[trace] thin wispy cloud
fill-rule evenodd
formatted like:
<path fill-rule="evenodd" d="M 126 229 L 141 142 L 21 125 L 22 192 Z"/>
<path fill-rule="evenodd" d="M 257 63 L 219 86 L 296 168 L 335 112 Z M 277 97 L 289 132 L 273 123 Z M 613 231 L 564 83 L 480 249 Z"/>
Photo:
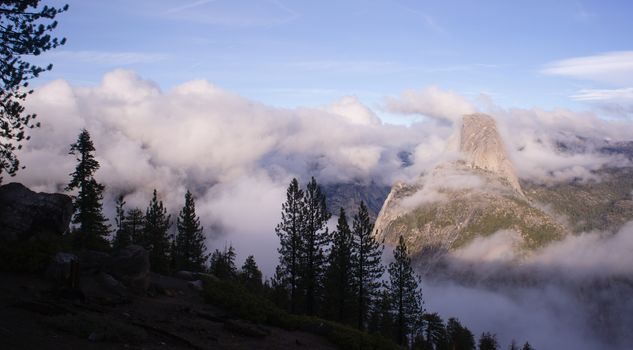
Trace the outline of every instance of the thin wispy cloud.
<path fill-rule="evenodd" d="M 300 14 L 277 0 L 254 1 L 250 0 L 233 1 L 211 0 L 199 0 L 188 4 L 170 8 L 163 12 L 161 16 L 168 19 L 188 21 L 211 25 L 217 25 L 231 27 L 262 27 L 279 25 L 295 20 Z"/>
<path fill-rule="evenodd" d="M 397 62 L 383 61 L 359 60 L 361 61 L 351 60 L 311 60 L 309 61 L 301 61 L 288 63 L 287 66 L 302 70 L 310 71 L 345 72 L 378 73 L 401 71 L 409 68 Z"/>
<path fill-rule="evenodd" d="M 185 10 L 189 10 L 209 3 L 217 1 L 218 0 L 200 0 L 188 4 L 175 7 L 169 9 L 165 11 L 165 14 L 171 14 L 180 12 Z"/>
<path fill-rule="evenodd" d="M 597 55 L 570 58 L 557 61 L 548 64 L 540 71 L 545 74 L 564 76 L 573 78 L 620 85 L 626 85 L 633 84 L 633 51 L 617 51 L 604 53 Z"/>
<path fill-rule="evenodd" d="M 632 86 L 627 88 L 611 89 L 584 89 L 579 91 L 575 94 L 570 97 L 573 99 L 579 101 L 593 101 L 616 100 L 628 100 L 633 101 L 633 90 Z"/>
<path fill-rule="evenodd" d="M 448 32 L 444 28 L 437 23 L 436 19 L 427 13 L 423 11 L 416 9 L 410 7 L 401 3 L 397 2 L 398 7 L 406 11 L 419 17 L 426 28 L 438 34 L 445 34 Z"/>
<path fill-rule="evenodd" d="M 475 63 L 470 64 L 463 64 L 446 66 L 442 66 L 431 68 L 424 69 L 428 72 L 452 72 L 469 71 L 473 71 L 487 69 L 493 69 L 502 67 L 502 65 L 497 64 Z"/>
<path fill-rule="evenodd" d="M 159 53 L 129 52 L 92 51 L 89 50 L 85 51 L 54 51 L 46 55 L 53 59 L 58 59 L 71 62 L 92 63 L 96 64 L 117 66 L 144 63 L 149 63 L 163 61 L 168 59 L 170 55 Z"/>

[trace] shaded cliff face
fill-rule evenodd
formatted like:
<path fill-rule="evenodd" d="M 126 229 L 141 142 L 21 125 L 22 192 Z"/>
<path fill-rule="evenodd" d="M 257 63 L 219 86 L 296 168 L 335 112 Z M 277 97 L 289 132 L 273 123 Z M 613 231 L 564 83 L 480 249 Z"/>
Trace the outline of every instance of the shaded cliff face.
<path fill-rule="evenodd" d="M 516 175 L 502 139 L 498 133 L 494 119 L 484 114 L 466 115 L 460 127 L 460 142 L 461 160 L 442 164 L 432 171 L 409 183 L 395 183 L 383 205 L 376 222 L 376 236 L 389 245 L 396 245 L 400 234 L 404 237 L 413 253 L 432 258 L 439 258 L 449 252 L 462 248 L 478 237 L 486 237 L 499 232 L 511 241 L 512 255 L 519 258 L 570 234 L 593 230 L 614 231 L 633 218 L 633 205 L 631 199 L 633 172 L 630 168 L 596 170 L 597 180 L 550 185 L 520 181 Z"/>

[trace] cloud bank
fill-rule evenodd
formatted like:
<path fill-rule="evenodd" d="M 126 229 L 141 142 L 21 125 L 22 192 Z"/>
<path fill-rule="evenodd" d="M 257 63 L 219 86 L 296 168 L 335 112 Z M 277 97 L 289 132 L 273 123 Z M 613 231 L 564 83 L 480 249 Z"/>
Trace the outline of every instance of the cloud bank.
<path fill-rule="evenodd" d="M 383 124 L 373 111 L 355 97 L 347 96 L 326 106 L 288 109 L 274 107 L 250 100 L 201 80 L 187 82 L 168 91 L 161 91 L 156 84 L 126 70 L 116 70 L 105 75 L 97 86 L 72 86 L 61 79 L 42 86 L 28 100 L 29 109 L 39 114 L 43 126 L 33 131 L 31 140 L 18 155 L 26 168 L 16 179 L 37 190 L 62 191 L 75 165 L 74 157 L 68 155 L 68 148 L 83 127 L 91 131 L 101 168 L 95 176 L 107 185 L 106 206 L 111 211 L 111 199 L 121 193 L 126 194 L 128 206 L 146 207 L 152 189 L 156 188 L 172 212 L 177 213 L 187 188 L 194 192 L 212 245 L 232 241 L 252 242 L 251 237 L 262 237 L 273 242 L 277 241 L 273 231 L 287 184 L 293 176 L 304 180 L 313 175 L 322 183 L 367 183 L 372 181 L 389 186 L 397 180 L 412 181 L 442 163 L 456 158 L 458 116 L 475 110 L 471 102 L 455 93 L 432 87 L 416 92 L 404 92 L 400 98 L 387 99 L 386 108 L 394 112 L 423 114 L 432 117 L 406 126 Z M 633 139 L 633 129 L 628 121 L 606 121 L 590 113 L 575 113 L 565 110 L 545 111 L 537 109 L 504 109 L 491 104 L 485 111 L 496 118 L 519 177 L 544 181 L 554 181 L 591 175 L 591 171 L 607 164 L 627 165 L 622 159 L 595 151 L 602 142 Z M 584 142 L 582 152 L 560 152 L 557 148 L 560 143 L 579 144 L 579 137 L 600 141 L 592 148 L 592 142 Z M 238 208 L 244 208 L 244 219 L 240 220 Z M 402 153 L 410 155 L 404 167 Z M 264 255 L 264 248 L 255 253 Z"/>
<path fill-rule="evenodd" d="M 67 150 L 82 128 L 90 130 L 101 167 L 95 177 L 106 185 L 106 214 L 112 217 L 114 197 L 124 193 L 129 207 L 145 208 L 155 187 L 173 215 L 181 208 L 186 189 L 193 191 L 211 250 L 232 243 L 237 249 L 239 262 L 252 253 L 268 277 L 276 265 L 278 240 L 274 233 L 289 180 L 295 176 L 304 180 L 313 175 L 322 183 L 377 183 L 390 185 L 397 180 L 412 181 L 444 162 L 456 159 L 458 116 L 477 110 L 472 103 L 460 95 L 434 87 L 386 99 L 385 110 L 396 113 L 430 116 L 408 126 L 386 125 L 358 99 L 350 95 L 325 106 L 289 109 L 272 107 L 222 89 L 202 80 L 188 82 L 167 91 L 130 71 L 118 70 L 106 74 L 97 86 L 73 86 L 61 79 L 40 87 L 28 100 L 28 109 L 39 114 L 42 124 L 18 155 L 26 168 L 15 179 L 38 191 L 62 191 L 76 163 Z M 459 285 L 449 281 L 427 281 L 425 285 L 427 309 L 449 316 L 458 316 L 478 334 L 483 330 L 498 332 L 504 345 L 512 338 L 534 343 L 537 349 L 596 349 L 609 342 L 578 335 L 589 327 L 584 316 L 603 309 L 628 323 L 618 323 L 611 319 L 605 321 L 621 340 L 619 325 L 632 323 L 614 309 L 608 298 L 631 290 L 613 281 L 629 270 L 633 226 L 628 225 L 615 237 L 606 240 L 596 233 L 571 238 L 537 253 L 530 261 L 531 276 L 541 276 L 541 271 L 556 271 L 556 275 L 575 276 L 558 285 L 528 277 L 529 285 Z M 628 158 L 599 151 L 603 146 L 633 139 L 633 124 L 626 120 L 605 120 L 592 113 L 577 113 L 566 110 L 508 109 L 490 104 L 482 111 L 494 116 L 519 177 L 535 181 L 550 182 L 593 177 L 592 171 L 605 165 L 630 166 Z M 474 243 L 458 255 L 458 259 L 484 261 L 486 266 L 511 259 L 504 248 L 515 244 L 516 237 L 507 232 Z M 596 290 L 603 294 L 576 294 L 578 282 L 592 279 L 604 271 L 609 272 Z M 445 178 L 450 186 L 477 186 L 477 179 L 466 177 Z M 619 297 L 623 310 L 631 310 L 631 302 Z"/>

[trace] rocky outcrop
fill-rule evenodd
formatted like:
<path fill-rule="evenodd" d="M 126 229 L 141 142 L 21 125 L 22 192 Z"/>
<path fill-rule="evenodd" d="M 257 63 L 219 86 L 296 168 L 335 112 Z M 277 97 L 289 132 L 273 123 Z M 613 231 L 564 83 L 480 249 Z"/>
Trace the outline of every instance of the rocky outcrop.
<path fill-rule="evenodd" d="M 140 246 L 136 245 L 131 245 L 126 247 L 112 257 L 107 267 L 108 272 L 130 289 L 136 293 L 143 294 L 147 291 L 150 283 L 150 269 L 149 254 L 147 250 Z"/>
<path fill-rule="evenodd" d="M 460 150 L 467 164 L 472 167 L 488 171 L 507 181 L 519 194 L 523 195 L 519 182 L 507 153 L 502 139 L 497 129 L 495 121 L 490 116 L 483 114 L 473 114 L 464 116 L 461 131 Z"/>
<path fill-rule="evenodd" d="M 119 281 L 126 287 L 133 292 L 141 295 L 146 293 L 150 283 L 150 271 L 149 252 L 144 248 L 137 245 L 129 245 L 113 255 L 101 252 L 93 251 L 84 251 L 79 254 L 79 258 L 81 269 L 85 274 L 97 274 L 101 275 L 105 274 Z M 103 281 L 110 280 L 106 277 Z"/>
<path fill-rule="evenodd" d="M 35 237 L 59 236 L 65 233 L 68 229 L 73 212 L 72 199 L 67 195 L 56 193 L 36 193 L 19 183 L 10 183 L 0 187 L 0 241 L 25 241 Z"/>
<path fill-rule="evenodd" d="M 500 230 L 508 230 L 518 233 L 517 257 L 528 251 L 545 245 L 564 236 L 570 231 L 554 217 L 532 202 L 523 192 L 494 120 L 489 116 L 482 114 L 464 115 L 460 131 L 460 160 L 444 163 L 410 183 L 396 183 L 392 188 L 377 218 L 375 230 L 378 239 L 390 245 L 396 245 L 400 236 L 404 237 L 411 252 L 435 260 L 470 243 L 475 237 L 491 235 Z"/>
<path fill-rule="evenodd" d="M 78 287 L 79 283 L 79 260 L 77 256 L 71 253 L 59 252 L 53 256 L 46 271 L 47 278 L 54 283 L 54 286 L 59 288 L 74 289 Z"/>

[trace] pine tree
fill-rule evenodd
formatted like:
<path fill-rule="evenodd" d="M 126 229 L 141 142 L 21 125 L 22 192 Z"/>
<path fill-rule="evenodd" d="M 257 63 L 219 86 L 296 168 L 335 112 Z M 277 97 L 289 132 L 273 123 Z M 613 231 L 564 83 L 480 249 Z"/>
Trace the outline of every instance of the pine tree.
<path fill-rule="evenodd" d="M 390 279 L 389 288 L 389 294 L 391 299 L 395 321 L 395 337 L 398 344 L 406 344 L 408 339 L 413 335 L 419 324 L 422 313 L 422 300 L 418 282 L 419 278 L 414 274 L 404 238 L 400 235 L 398 245 L 393 253 L 395 259 L 389 265 L 388 270 Z"/>
<path fill-rule="evenodd" d="M 448 340 L 448 348 L 458 350 L 475 350 L 475 342 L 474 337 L 471 331 L 467 328 L 462 326 L 460 322 L 455 318 L 449 318 L 446 327 L 447 336 Z"/>
<path fill-rule="evenodd" d="M 125 228 L 125 211 L 124 207 L 126 203 L 123 196 L 121 194 L 117 199 L 115 203 L 116 214 L 115 221 L 117 225 L 113 242 L 113 250 L 119 250 L 131 244 L 131 238 L 129 232 Z"/>
<path fill-rule="evenodd" d="M 146 211 L 144 232 L 141 243 L 149 252 L 150 262 L 152 270 L 158 273 L 166 274 L 169 269 L 170 258 L 169 251 L 171 240 L 171 236 L 168 231 L 171 224 L 170 220 L 171 216 L 167 214 L 167 210 L 163 207 L 163 202 L 158 200 L 157 191 L 154 189 L 152 198 Z"/>
<path fill-rule="evenodd" d="M 509 349 L 510 350 L 519 350 L 519 348 L 517 344 L 515 339 L 512 339 Z"/>
<path fill-rule="evenodd" d="M 177 219 L 177 235 L 174 243 L 174 260 L 176 269 L 181 270 L 181 269 L 199 272 L 204 270 L 208 256 L 206 253 L 205 237 L 203 233 L 203 229 L 200 224 L 200 221 L 195 212 L 195 204 L 193 196 L 188 190 L 185 196 L 185 204 L 180 213 Z"/>
<path fill-rule="evenodd" d="M 52 63 L 44 67 L 28 62 L 27 57 L 33 57 L 65 43 L 65 38 L 59 39 L 51 36 L 52 32 L 57 26 L 56 16 L 68 9 L 68 5 L 58 8 L 48 5 L 40 7 L 39 0 L 20 1 L 16 0 L 4 1 L 0 2 L 0 134 L 0 184 L 4 173 L 14 176 L 20 167 L 19 161 L 14 151 L 21 149 L 23 142 L 30 139 L 28 133 L 30 129 L 40 126 L 39 122 L 34 122 L 37 116 L 32 113 L 25 113 L 24 100 L 34 91 L 29 89 L 29 80 L 37 77 L 42 73 L 52 69 Z"/>
<path fill-rule="evenodd" d="M 368 322 L 368 332 L 379 334 L 388 339 L 392 339 L 394 336 L 394 317 L 391 305 L 391 298 L 387 289 L 384 288 L 378 292 L 375 302 L 369 313 Z"/>
<path fill-rule="evenodd" d="M 257 291 L 262 289 L 262 273 L 256 263 L 253 255 L 248 256 L 243 265 L 239 274 L 241 282 L 251 291 Z"/>
<path fill-rule="evenodd" d="M 432 314 L 425 313 L 422 317 L 422 321 L 423 325 L 422 330 L 424 338 L 423 343 L 425 344 L 422 348 L 426 349 L 430 349 L 441 350 L 446 348 L 447 339 L 446 328 L 442 319 L 437 313 L 430 313 Z"/>
<path fill-rule="evenodd" d="M 138 208 L 133 208 L 128 211 L 125 215 L 124 219 L 122 223 L 122 229 L 128 238 L 129 236 L 130 244 L 134 244 L 143 245 L 145 241 L 144 239 L 145 223 L 145 218 L 144 214 L 142 210 Z"/>
<path fill-rule="evenodd" d="M 325 306 L 324 315 L 328 318 L 332 319 L 341 323 L 351 323 L 353 312 L 353 304 L 355 300 L 355 294 L 352 285 L 352 235 L 347 220 L 346 212 L 341 206 L 336 230 L 332 236 L 332 245 L 330 253 L 328 257 L 328 265 L 325 277 Z"/>
<path fill-rule="evenodd" d="M 481 350 L 497 350 L 499 349 L 499 345 L 496 338 L 496 335 L 492 334 L 488 332 L 483 332 L 479 340 L 478 349 Z"/>
<path fill-rule="evenodd" d="M 302 268 L 301 286 L 305 293 L 305 311 L 307 315 L 314 315 L 322 299 L 322 288 L 324 276 L 326 259 L 325 250 L 329 244 L 330 240 L 330 235 L 326 226 L 327 222 L 331 216 L 327 209 L 325 201 L 325 197 L 313 176 L 305 189 L 304 196 L 304 216 L 305 228 L 302 232 L 302 242 L 301 246 L 303 250 Z"/>
<path fill-rule="evenodd" d="M 66 191 L 70 191 L 75 189 L 79 190 L 74 202 L 75 215 L 72 222 L 78 226 L 75 237 L 77 245 L 83 249 L 108 250 L 109 244 L 106 238 L 110 232 L 109 227 L 106 223 L 107 221 L 102 212 L 102 206 L 103 192 L 105 187 L 94 180 L 94 173 L 99 167 L 99 163 L 94 157 L 93 153 L 95 150 L 94 145 L 87 130 L 83 129 L 76 142 L 71 145 L 69 154 L 75 155 L 78 162 L 75 170 L 71 175 L 71 182 L 65 187 Z"/>
<path fill-rule="evenodd" d="M 286 279 L 280 265 L 278 265 L 272 278 L 271 278 L 265 282 L 264 287 L 269 298 L 276 305 L 280 308 L 284 310 L 289 309 L 290 305 L 289 292 L 287 288 Z"/>
<path fill-rule="evenodd" d="M 522 350 L 534 350 L 534 348 L 528 343 L 530 342 L 527 342 L 523 345 Z"/>
<path fill-rule="evenodd" d="M 234 280 L 237 275 L 237 269 L 235 263 L 236 254 L 234 248 L 231 246 L 227 247 L 225 246 L 224 250 L 220 252 L 217 248 L 212 254 L 210 260 L 210 267 L 209 269 L 210 273 L 223 280 Z"/>
<path fill-rule="evenodd" d="M 303 193 L 296 178 L 293 178 L 287 190 L 287 197 L 286 202 L 282 204 L 281 222 L 277 226 L 275 230 L 280 240 L 279 255 L 279 277 L 282 278 L 279 282 L 284 284 L 289 291 L 290 305 L 290 311 L 294 313 L 298 312 L 300 297 L 299 293 L 300 271 L 303 250 L 302 243 L 303 232 L 305 228 Z"/>
<path fill-rule="evenodd" d="M 373 235 L 373 226 L 367 208 L 363 202 L 361 202 L 358 214 L 354 216 L 353 223 L 352 237 L 353 257 L 352 262 L 353 284 L 355 288 L 357 313 L 358 328 L 364 330 L 368 315 L 377 292 L 380 285 L 379 280 L 384 272 L 384 268 L 381 263 L 381 257 L 382 251 L 381 247 Z"/>

